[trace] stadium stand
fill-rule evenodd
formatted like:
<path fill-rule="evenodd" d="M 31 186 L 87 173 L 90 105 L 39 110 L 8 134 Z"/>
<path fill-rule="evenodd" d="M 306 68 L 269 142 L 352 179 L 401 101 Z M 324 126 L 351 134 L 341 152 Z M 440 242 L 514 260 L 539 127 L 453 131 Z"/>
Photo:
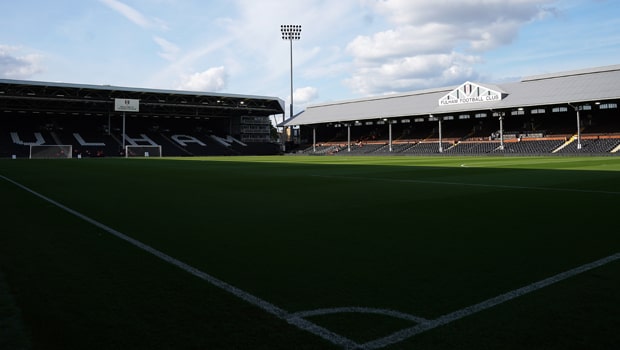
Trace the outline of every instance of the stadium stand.
<path fill-rule="evenodd" d="M 346 101 L 336 101 L 307 107 L 305 111 L 279 125 L 299 128 L 299 142 L 307 155 L 310 151 L 313 142 L 328 145 L 337 143 L 345 145 L 346 154 L 423 154 L 484 155 L 555 154 L 560 155 L 583 154 L 618 155 L 620 136 L 620 65 L 615 65 L 527 77 L 517 82 L 494 85 L 466 82 L 458 86 L 425 90 Z M 361 143 L 365 148 L 364 152 L 353 146 Z M 368 144 L 388 145 L 376 148 Z M 444 143 L 440 150 L 439 141 Z"/>
<path fill-rule="evenodd" d="M 280 143 L 275 142 L 271 119 L 274 115 L 283 114 L 283 101 L 277 98 L 245 95 L 217 94 L 168 90 L 141 89 L 121 87 L 38 82 L 0 79 L 0 157 L 28 157 L 30 145 L 71 145 L 74 157 L 124 156 L 124 145 L 161 145 L 163 156 L 248 155 L 279 154 L 283 151 Z M 115 99 L 134 99 L 139 101 L 139 111 L 122 113 L 115 110 Z"/>
<path fill-rule="evenodd" d="M 279 125 L 289 128 L 292 140 L 286 142 L 286 151 L 296 154 L 329 155 L 529 155 L 620 154 L 620 65 L 522 78 L 519 82 L 494 85 L 467 82 L 457 86 L 349 101 L 334 102 L 313 106 Z M 215 94 L 192 92 L 5 80 L 0 79 L 0 157 L 28 157 L 30 144 L 55 145 L 71 145 L 74 155 L 90 157 L 124 156 L 124 145 L 161 145 L 163 156 L 250 155 L 282 154 L 284 147 L 275 138 L 271 118 L 283 112 L 283 101 L 277 98 L 254 96 Z M 135 98 L 141 101 L 140 111 L 123 116 L 113 109 L 113 101 L 119 98 Z M 458 102 L 456 96 L 465 96 L 476 103 Z"/>

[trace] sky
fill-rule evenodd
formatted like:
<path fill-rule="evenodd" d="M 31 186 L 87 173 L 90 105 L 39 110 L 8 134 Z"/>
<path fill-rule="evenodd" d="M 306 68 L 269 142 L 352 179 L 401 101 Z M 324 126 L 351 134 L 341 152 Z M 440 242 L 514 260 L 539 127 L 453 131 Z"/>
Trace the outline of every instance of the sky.
<path fill-rule="evenodd" d="M 620 0 L 608 0 L 286 0 L 0 0 L 0 78 L 42 81 L 279 97 L 285 101 L 288 115 L 291 81 L 291 52 L 293 60 L 294 114 L 313 104 L 458 85 L 468 81 L 482 83 L 514 82 L 525 76 L 610 65 L 620 63 Z M 301 39 L 292 41 L 283 40 L 280 30 L 282 24 L 302 25 Z"/>

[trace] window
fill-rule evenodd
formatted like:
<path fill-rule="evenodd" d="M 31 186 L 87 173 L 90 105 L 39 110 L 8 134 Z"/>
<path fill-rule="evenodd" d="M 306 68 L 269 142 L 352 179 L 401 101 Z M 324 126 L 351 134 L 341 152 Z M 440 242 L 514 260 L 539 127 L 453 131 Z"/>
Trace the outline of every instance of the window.
<path fill-rule="evenodd" d="M 608 103 L 604 104 L 600 104 L 599 108 L 602 109 L 614 109 L 618 108 L 618 107 L 616 103 Z"/>
<path fill-rule="evenodd" d="M 568 111 L 568 108 L 566 107 L 554 107 L 552 110 L 553 113 L 566 112 Z"/>

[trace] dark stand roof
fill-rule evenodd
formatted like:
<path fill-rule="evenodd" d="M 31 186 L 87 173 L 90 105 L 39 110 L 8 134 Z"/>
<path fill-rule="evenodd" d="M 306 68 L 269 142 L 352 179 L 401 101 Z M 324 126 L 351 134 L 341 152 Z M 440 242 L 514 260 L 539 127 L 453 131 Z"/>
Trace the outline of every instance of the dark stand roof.
<path fill-rule="evenodd" d="M 0 79 L 0 110 L 14 112 L 49 112 L 73 114 L 91 113 L 120 114 L 114 111 L 114 102 L 116 98 L 140 100 L 140 112 L 136 114 L 143 116 L 161 116 L 230 117 L 244 115 L 269 116 L 284 113 L 284 100 L 274 97 L 170 90 L 163 90 L 125 87 L 73 84 L 15 80 Z"/>

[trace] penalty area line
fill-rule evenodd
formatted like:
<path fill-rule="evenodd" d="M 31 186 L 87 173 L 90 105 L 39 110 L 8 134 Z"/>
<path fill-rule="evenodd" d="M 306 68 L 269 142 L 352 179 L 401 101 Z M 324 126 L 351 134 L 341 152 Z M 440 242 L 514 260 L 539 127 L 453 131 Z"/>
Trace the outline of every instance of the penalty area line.
<path fill-rule="evenodd" d="M 225 282 L 198 269 L 166 254 L 144 243 L 118 231 L 54 200 L 35 191 L 7 177 L 0 175 L 0 178 L 65 211 L 97 227 L 114 236 L 123 240 L 140 249 L 149 253 L 166 262 L 179 268 L 184 271 L 209 283 L 214 286 L 231 294 L 275 316 L 279 319 L 283 320 L 299 329 L 307 331 L 320 337 L 325 340 L 348 349 L 352 349 L 359 348 L 359 344 L 349 339 L 288 312 L 262 299 Z"/>

